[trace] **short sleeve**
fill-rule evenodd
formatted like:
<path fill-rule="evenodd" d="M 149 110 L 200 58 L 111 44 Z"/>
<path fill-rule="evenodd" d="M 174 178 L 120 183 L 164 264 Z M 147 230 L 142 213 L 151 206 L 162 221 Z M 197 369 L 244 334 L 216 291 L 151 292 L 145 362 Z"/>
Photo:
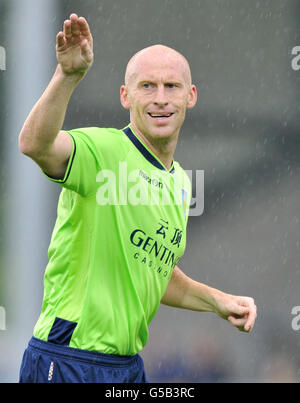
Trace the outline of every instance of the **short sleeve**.
<path fill-rule="evenodd" d="M 71 137 L 73 145 L 72 150 L 64 176 L 62 179 L 56 179 L 49 176 L 44 172 L 43 172 L 46 177 L 52 181 L 59 184 L 63 187 L 78 193 L 82 196 L 88 196 L 94 193 L 96 189 L 96 179 L 97 173 L 101 169 L 99 152 L 92 137 L 90 135 L 90 128 L 85 129 L 78 129 L 66 131 Z"/>

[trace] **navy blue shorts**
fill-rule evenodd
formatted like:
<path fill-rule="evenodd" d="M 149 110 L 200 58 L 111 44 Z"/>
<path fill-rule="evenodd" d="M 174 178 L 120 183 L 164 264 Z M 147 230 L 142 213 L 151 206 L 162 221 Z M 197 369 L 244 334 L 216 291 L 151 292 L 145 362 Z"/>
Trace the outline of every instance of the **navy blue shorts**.
<path fill-rule="evenodd" d="M 143 361 L 139 354 L 132 356 L 122 356 L 106 354 L 96 352 L 77 349 L 40 340 L 34 337 L 32 337 L 24 353 L 20 371 L 19 383 L 143 383 L 147 382 L 145 374 Z"/>

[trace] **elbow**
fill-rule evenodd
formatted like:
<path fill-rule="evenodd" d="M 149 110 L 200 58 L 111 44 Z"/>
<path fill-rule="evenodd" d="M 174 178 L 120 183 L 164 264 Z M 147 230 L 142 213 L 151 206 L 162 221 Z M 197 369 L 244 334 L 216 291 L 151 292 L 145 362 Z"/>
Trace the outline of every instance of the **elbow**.
<path fill-rule="evenodd" d="M 27 151 L 27 145 L 22 136 L 22 133 L 20 133 L 18 140 L 18 144 L 20 152 L 26 155 Z"/>
<path fill-rule="evenodd" d="M 33 143 L 23 131 L 21 131 L 21 133 L 19 135 L 18 142 L 18 146 L 21 153 L 29 157 L 33 158 L 37 155 L 38 151 L 34 146 Z"/>
<path fill-rule="evenodd" d="M 19 149 L 21 153 L 25 155 L 30 156 L 32 152 L 32 148 L 26 139 L 24 139 L 24 137 L 21 132 L 19 136 L 18 143 Z"/>

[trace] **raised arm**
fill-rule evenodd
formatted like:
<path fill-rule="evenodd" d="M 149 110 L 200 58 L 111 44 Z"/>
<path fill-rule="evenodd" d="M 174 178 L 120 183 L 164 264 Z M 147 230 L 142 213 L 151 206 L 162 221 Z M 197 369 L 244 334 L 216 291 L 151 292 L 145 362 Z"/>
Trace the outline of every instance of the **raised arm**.
<path fill-rule="evenodd" d="M 175 265 L 172 276 L 165 293 L 161 301 L 163 304 L 175 307 L 197 311 L 208 312 L 214 312 L 222 318 L 227 320 L 234 326 L 240 330 L 248 332 L 252 330 L 256 317 L 256 307 L 253 298 L 248 297 L 236 296 L 228 294 L 193 280 L 187 276 Z"/>
<path fill-rule="evenodd" d="M 93 63 L 93 39 L 87 22 L 84 17 L 79 17 L 75 14 L 71 14 L 70 19 L 64 21 L 64 29 L 56 35 L 56 52 L 58 64 L 55 73 L 46 89 L 39 100 L 34 106 L 26 120 L 19 136 L 19 147 L 21 152 L 33 159 L 48 175 L 58 179 L 63 178 L 72 149 L 72 141 L 69 135 L 61 130 L 70 98 L 74 90 Z"/>

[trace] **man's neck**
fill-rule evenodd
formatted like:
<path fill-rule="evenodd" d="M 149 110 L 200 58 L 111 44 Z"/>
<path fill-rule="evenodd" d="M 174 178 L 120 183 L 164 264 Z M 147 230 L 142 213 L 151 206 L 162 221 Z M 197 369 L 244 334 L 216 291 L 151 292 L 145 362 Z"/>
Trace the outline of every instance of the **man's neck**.
<path fill-rule="evenodd" d="M 139 130 L 136 127 L 132 122 L 131 124 L 132 128 L 134 132 L 143 142 L 155 155 L 162 163 L 168 170 L 172 167 L 173 159 L 178 139 L 178 134 L 173 136 L 172 138 L 164 139 L 163 140 L 159 139 L 155 141 L 150 139 L 146 136 Z"/>

